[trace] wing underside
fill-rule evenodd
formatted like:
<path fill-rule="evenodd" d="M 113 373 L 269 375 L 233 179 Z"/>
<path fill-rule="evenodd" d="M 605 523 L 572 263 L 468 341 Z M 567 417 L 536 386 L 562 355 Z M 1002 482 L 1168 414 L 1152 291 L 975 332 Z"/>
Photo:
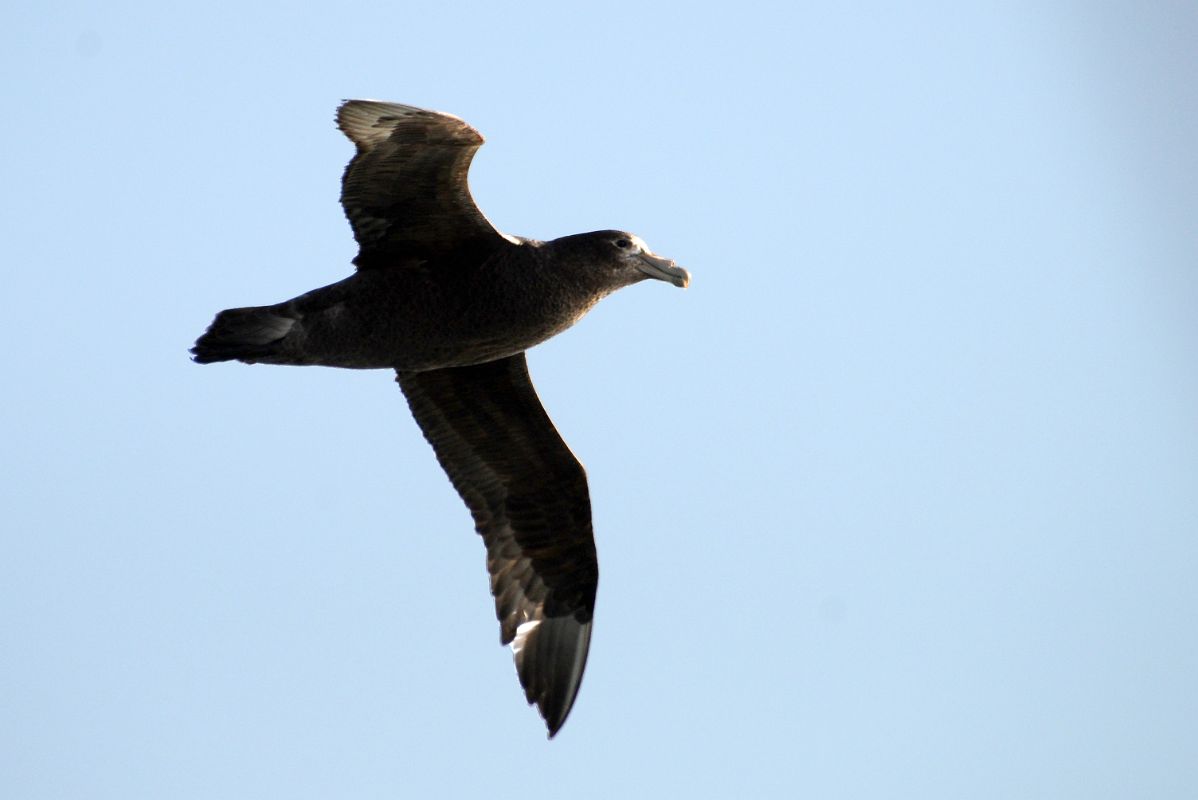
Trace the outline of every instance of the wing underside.
<path fill-rule="evenodd" d="M 517 671 L 528 701 L 537 705 L 552 735 L 562 726 L 578 692 L 588 652 L 597 579 L 597 568 L 585 471 L 558 434 L 535 394 L 523 353 L 483 364 L 398 375 L 398 381 L 423 432 L 453 484 L 473 515 L 477 532 L 483 537 L 502 642 L 512 646 Z"/>

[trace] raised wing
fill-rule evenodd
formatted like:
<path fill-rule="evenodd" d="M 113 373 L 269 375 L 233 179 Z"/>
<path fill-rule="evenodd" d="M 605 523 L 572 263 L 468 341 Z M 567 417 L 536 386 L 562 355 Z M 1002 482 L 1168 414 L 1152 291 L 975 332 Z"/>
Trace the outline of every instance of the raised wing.
<path fill-rule="evenodd" d="M 469 508 L 487 549 L 487 562 L 503 644 L 511 644 L 519 677 L 529 703 L 536 703 L 552 737 L 563 724 L 577 695 L 587 658 L 598 573 L 585 471 L 559 436 L 535 394 L 523 353 L 488 363 L 416 373 L 399 373 L 398 380 L 416 419 L 449 478 Z"/>
<path fill-rule="evenodd" d="M 467 175 L 473 155 L 485 139 L 474 128 L 455 116 L 399 104 L 351 99 L 338 107 L 337 126 L 356 144 L 357 152 L 343 174 L 341 201 L 361 250 L 355 262 L 362 268 L 421 260 L 453 253 L 501 247 L 512 241 L 497 231 L 475 205 L 468 188 Z"/>

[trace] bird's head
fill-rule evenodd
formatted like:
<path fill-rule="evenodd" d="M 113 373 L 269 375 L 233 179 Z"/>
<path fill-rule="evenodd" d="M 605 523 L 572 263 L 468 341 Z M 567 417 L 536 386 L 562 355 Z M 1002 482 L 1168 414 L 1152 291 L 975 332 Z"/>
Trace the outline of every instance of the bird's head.
<path fill-rule="evenodd" d="M 568 260 L 587 273 L 587 278 L 596 279 L 609 291 L 650 278 L 666 281 L 682 288 L 688 287 L 690 274 L 670 259 L 654 254 L 640 237 L 624 231 L 605 230 L 565 237 L 552 242 L 555 249 L 570 256 Z"/>

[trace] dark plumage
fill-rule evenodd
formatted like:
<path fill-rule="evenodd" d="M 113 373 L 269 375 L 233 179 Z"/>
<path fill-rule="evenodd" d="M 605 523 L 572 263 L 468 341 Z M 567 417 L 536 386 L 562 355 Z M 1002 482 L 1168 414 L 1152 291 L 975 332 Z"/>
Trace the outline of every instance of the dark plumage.
<path fill-rule="evenodd" d="M 612 230 L 569 236 L 546 242 L 507 236 L 496 231 L 473 203 L 466 180 L 470 161 L 484 139 L 457 117 L 396 104 L 354 100 L 341 105 L 336 121 L 358 150 L 344 173 L 341 200 L 360 247 L 353 276 L 276 305 L 222 311 L 192 349 L 194 360 L 393 369 L 414 416 L 448 476 L 470 510 L 484 543 L 503 644 L 511 644 L 528 702 L 537 704 L 552 737 L 565 721 L 576 696 L 587 658 L 598 573 L 586 476 L 539 403 L 528 374 L 524 351 L 568 328 L 608 293 L 650 277 L 686 287 L 690 275 L 671 261 L 653 254 L 636 235 Z"/>

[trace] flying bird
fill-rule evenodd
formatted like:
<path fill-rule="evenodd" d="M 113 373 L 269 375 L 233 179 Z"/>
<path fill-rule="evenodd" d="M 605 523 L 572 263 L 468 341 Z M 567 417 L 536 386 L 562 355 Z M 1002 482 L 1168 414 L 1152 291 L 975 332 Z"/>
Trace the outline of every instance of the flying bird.
<path fill-rule="evenodd" d="M 472 127 L 456 116 L 393 103 L 350 99 L 337 109 L 337 125 L 357 149 L 342 178 L 341 201 L 359 247 L 353 276 L 274 305 L 222 310 L 191 350 L 195 360 L 393 370 L 412 413 L 445 472 L 470 511 L 487 550 L 486 562 L 503 644 L 510 645 L 527 701 L 537 706 L 552 738 L 563 725 L 577 696 L 589 649 L 598 573 L 585 469 L 562 440 L 538 399 L 528 373 L 524 351 L 568 329 L 608 293 L 651 277 L 685 288 L 691 276 L 672 261 L 653 253 L 637 235 L 607 229 L 542 241 L 499 233 L 473 202 L 466 179 L 471 160 L 485 139 Z"/>

